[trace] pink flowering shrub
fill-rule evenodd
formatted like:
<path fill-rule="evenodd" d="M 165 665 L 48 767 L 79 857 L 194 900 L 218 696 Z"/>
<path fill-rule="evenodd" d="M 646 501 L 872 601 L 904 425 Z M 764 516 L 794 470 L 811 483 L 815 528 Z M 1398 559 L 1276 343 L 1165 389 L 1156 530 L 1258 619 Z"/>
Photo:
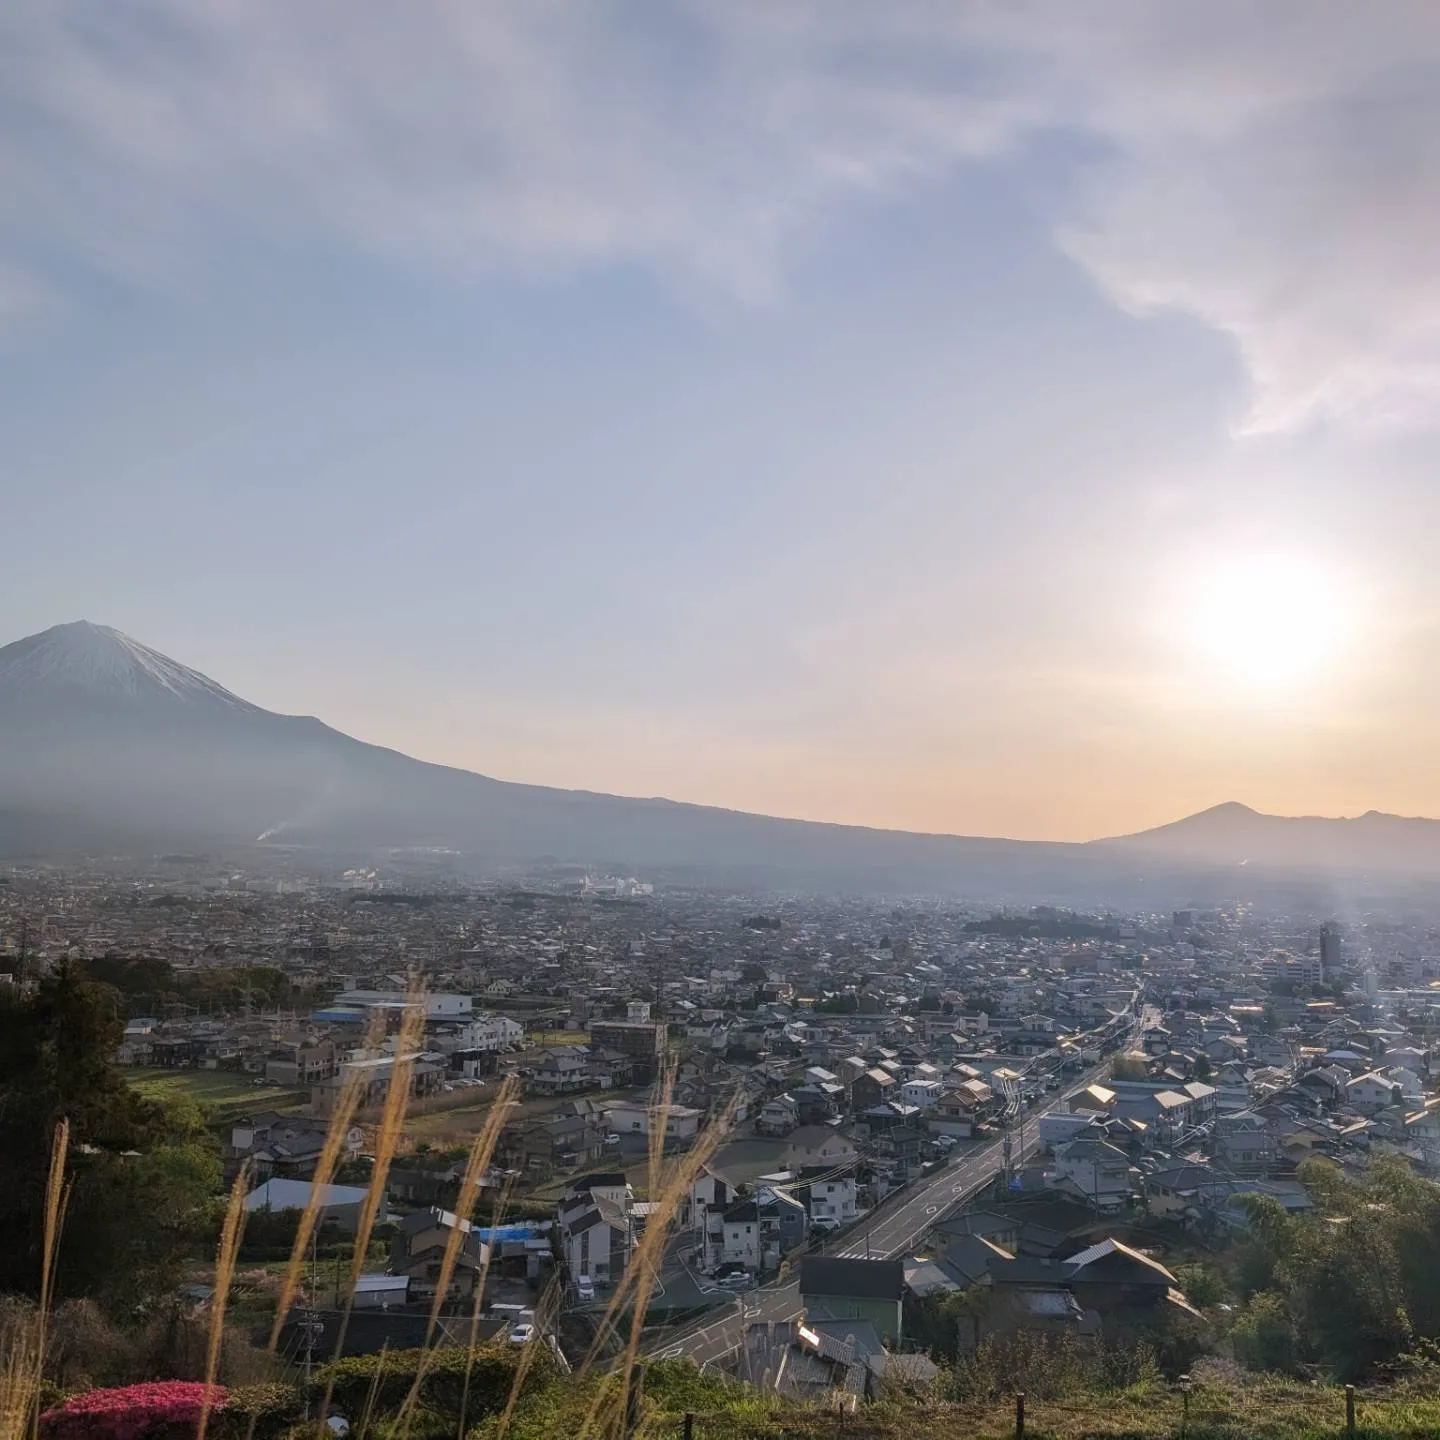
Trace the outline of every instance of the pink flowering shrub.
<path fill-rule="evenodd" d="M 206 1387 L 199 1381 L 162 1381 L 108 1389 L 97 1389 L 75 1396 L 41 1416 L 41 1440 L 193 1440 L 197 1432 Z M 211 1411 L 222 1409 L 229 1393 L 218 1384 L 211 1391 Z"/>

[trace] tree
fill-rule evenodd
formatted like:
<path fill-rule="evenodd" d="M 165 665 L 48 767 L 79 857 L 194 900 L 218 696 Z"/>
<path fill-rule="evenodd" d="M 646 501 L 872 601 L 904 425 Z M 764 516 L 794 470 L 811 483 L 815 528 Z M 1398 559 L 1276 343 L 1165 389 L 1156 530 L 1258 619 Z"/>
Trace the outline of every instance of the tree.
<path fill-rule="evenodd" d="M 38 1292 L 46 1180 L 53 1134 L 62 1118 L 70 1122 L 70 1197 L 57 1256 L 58 1296 L 103 1296 L 131 1306 L 173 1282 L 178 1262 L 200 1231 L 219 1180 L 219 1164 L 193 1131 L 194 1117 L 144 1099 L 128 1085 L 110 1059 L 124 1035 L 116 991 L 91 979 L 82 966 L 66 963 L 26 994 L 0 991 L 0 1155 L 5 1156 L 5 1182 L 0 1187 L 0 1290 L 33 1295 Z"/>

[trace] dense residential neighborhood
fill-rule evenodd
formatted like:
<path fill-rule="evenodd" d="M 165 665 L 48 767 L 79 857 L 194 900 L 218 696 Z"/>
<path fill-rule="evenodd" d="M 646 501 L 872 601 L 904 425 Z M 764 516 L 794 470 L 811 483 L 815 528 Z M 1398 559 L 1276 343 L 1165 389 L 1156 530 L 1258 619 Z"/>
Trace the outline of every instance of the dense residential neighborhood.
<path fill-rule="evenodd" d="M 1298 1216 L 1313 1206 L 1300 1167 L 1317 1156 L 1358 1177 L 1378 1156 L 1401 1155 L 1421 1174 L 1440 1175 L 1440 1098 L 1432 1071 L 1440 944 L 1425 930 L 1223 910 L 1124 916 L 663 891 L 630 882 L 552 881 L 521 890 L 350 872 L 324 880 L 214 874 L 180 860 L 156 873 L 66 878 L 17 871 L 0 890 L 0 969 L 20 988 L 70 959 L 113 986 L 126 1023 L 114 1060 L 143 1090 L 170 1087 L 208 1103 L 227 1178 L 247 1176 L 246 1212 L 279 1215 L 305 1208 L 340 1095 L 360 1087 L 341 1179 L 315 1198 L 327 1228 L 354 1233 L 377 1122 L 398 1075 L 408 1089 L 404 1133 L 385 1188 L 389 1251 L 363 1274 L 352 1303 L 377 1313 L 349 1344 L 378 1350 L 435 1297 L 446 1249 L 455 1252 L 443 1304 L 513 1319 L 554 1282 L 563 1301 L 548 1317 L 557 1345 L 580 1346 L 638 1256 L 654 1211 L 654 1170 L 705 1146 L 646 1278 L 659 1344 L 807 1396 L 829 1388 L 868 1394 L 906 1357 L 921 1367 L 923 1315 L 945 1296 L 966 1297 L 961 1346 L 1027 1329 L 1083 1337 L 1125 1333 L 1138 1317 L 1201 1317 L 1172 1264 L 1212 1236 L 1245 1232 L 1259 1196 Z M 510 1098 L 483 1187 L 487 1223 L 453 1214 L 467 1151 L 504 1087 Z"/>

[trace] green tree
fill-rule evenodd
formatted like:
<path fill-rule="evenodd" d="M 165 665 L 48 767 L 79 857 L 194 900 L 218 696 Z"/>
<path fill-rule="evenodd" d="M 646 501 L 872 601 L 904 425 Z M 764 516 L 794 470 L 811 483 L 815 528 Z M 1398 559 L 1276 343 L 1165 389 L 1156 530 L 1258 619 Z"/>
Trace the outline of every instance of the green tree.
<path fill-rule="evenodd" d="M 172 1282 L 179 1258 L 201 1230 L 219 1179 L 218 1163 L 193 1131 L 194 1117 L 141 1098 L 110 1061 L 123 1035 L 119 998 L 112 988 L 93 981 L 80 964 L 63 964 L 28 993 L 0 992 L 0 1155 L 5 1156 L 0 1196 L 0 1290 L 33 1295 L 38 1291 L 46 1180 L 53 1134 L 62 1118 L 70 1123 L 70 1196 L 58 1255 L 57 1280 L 59 1296 L 105 1296 L 130 1306 Z"/>
<path fill-rule="evenodd" d="M 1298 1366 L 1297 1343 L 1294 1324 L 1284 1296 L 1274 1291 L 1265 1291 L 1256 1295 L 1236 1320 L 1230 1334 L 1236 1359 L 1250 1369 L 1293 1373 Z"/>

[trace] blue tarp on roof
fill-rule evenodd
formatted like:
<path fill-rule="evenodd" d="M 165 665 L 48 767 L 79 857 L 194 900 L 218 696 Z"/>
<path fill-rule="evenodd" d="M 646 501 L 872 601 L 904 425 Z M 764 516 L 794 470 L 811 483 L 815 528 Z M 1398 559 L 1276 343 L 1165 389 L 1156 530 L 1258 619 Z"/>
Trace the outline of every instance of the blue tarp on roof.
<path fill-rule="evenodd" d="M 312 1020 L 319 1022 L 336 1023 L 362 1023 L 366 1017 L 364 1011 L 357 1008 L 345 1007 L 331 1007 L 312 1012 Z"/>
<path fill-rule="evenodd" d="M 475 1231 L 481 1243 L 510 1242 L 518 1242 L 533 1239 L 542 1233 L 536 1226 L 515 1224 L 485 1229 L 479 1229 Z"/>

